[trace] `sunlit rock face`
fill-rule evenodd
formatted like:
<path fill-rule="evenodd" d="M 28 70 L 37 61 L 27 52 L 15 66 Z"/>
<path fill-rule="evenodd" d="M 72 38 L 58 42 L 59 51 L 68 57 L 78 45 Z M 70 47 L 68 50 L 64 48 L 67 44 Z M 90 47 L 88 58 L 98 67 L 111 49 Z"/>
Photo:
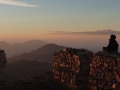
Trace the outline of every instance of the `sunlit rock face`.
<path fill-rule="evenodd" d="M 120 54 L 118 53 L 109 53 L 97 52 L 99 53 L 95 53 L 91 59 L 90 70 L 90 75 L 89 82 L 90 90 L 120 90 Z"/>
<path fill-rule="evenodd" d="M 78 88 L 81 90 L 120 90 L 120 53 L 118 53 L 98 52 L 93 54 L 93 53 L 87 50 L 83 49 L 77 49 L 67 48 L 63 50 L 62 50 L 54 55 L 54 59 L 53 68 L 54 78 L 70 86 Z"/>
<path fill-rule="evenodd" d="M 7 62 L 6 55 L 4 51 L 5 50 L 0 50 L 0 72 L 1 74 L 1 70 L 4 68 L 5 68 Z"/>
<path fill-rule="evenodd" d="M 90 69 L 90 65 L 89 67 L 91 60 L 90 62 L 90 57 L 91 57 L 93 53 L 89 51 L 84 49 L 66 48 L 57 53 L 55 53 L 54 57 L 53 70 L 54 74 L 54 78 L 57 79 L 62 82 L 70 86 L 75 86 L 76 88 L 76 86 L 82 89 L 83 90 L 83 87 L 85 90 L 86 86 L 87 84 L 88 86 L 88 80 L 89 82 L 88 78 Z M 87 82 L 82 82 L 85 80 Z"/>

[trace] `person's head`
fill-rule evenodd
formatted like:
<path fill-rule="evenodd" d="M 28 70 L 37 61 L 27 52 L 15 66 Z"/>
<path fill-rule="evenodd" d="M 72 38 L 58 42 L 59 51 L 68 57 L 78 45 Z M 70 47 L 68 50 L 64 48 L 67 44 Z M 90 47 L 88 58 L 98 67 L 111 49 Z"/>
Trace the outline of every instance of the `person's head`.
<path fill-rule="evenodd" d="M 116 36 L 115 35 L 111 35 L 111 38 L 109 39 L 116 39 Z"/>

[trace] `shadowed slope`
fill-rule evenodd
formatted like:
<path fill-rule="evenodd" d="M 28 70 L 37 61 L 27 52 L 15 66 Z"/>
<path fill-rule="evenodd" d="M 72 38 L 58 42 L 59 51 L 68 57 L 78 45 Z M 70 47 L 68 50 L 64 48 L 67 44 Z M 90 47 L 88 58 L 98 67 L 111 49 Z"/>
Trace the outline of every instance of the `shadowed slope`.
<path fill-rule="evenodd" d="M 33 60 L 37 61 L 42 62 L 47 62 L 51 64 L 52 64 L 53 60 L 53 57 L 54 53 L 55 53 L 63 49 L 64 48 L 66 47 L 62 46 L 59 46 L 55 44 L 48 44 L 40 48 L 29 53 L 24 53 L 20 55 L 13 57 L 9 59 L 8 58 L 8 62 L 11 62 L 20 60 L 24 60 L 35 61 Z"/>
<path fill-rule="evenodd" d="M 32 61 L 22 60 L 18 60 L 20 61 L 16 61 L 12 63 L 7 64 L 6 68 L 5 68 L 0 76 L 0 79 L 7 80 L 14 80 L 26 78 L 31 77 L 37 76 L 48 71 L 52 71 L 52 66 L 50 64 L 46 63 L 41 63 L 37 61 Z"/>

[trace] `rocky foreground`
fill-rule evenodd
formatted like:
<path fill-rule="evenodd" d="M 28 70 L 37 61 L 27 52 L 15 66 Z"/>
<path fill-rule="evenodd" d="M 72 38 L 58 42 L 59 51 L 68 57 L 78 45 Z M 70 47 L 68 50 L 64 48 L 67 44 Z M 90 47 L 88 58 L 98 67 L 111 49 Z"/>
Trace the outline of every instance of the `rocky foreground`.
<path fill-rule="evenodd" d="M 19 80 L 11 82 L 1 81 L 0 82 L 0 90 L 75 90 L 75 88 L 71 88 L 64 84 L 59 82 L 54 79 L 53 80 L 53 76 L 52 72 L 50 72 L 48 73 L 42 74 L 41 76 L 37 76 L 29 79 Z"/>

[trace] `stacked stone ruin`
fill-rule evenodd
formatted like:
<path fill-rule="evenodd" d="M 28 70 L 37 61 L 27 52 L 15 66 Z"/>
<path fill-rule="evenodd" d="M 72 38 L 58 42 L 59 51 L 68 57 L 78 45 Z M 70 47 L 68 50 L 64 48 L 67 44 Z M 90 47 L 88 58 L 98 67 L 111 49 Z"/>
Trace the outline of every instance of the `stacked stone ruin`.
<path fill-rule="evenodd" d="M 55 53 L 54 57 L 53 70 L 54 74 L 54 78 L 70 86 L 76 86 L 76 85 L 80 88 L 85 88 L 86 86 L 86 84 L 87 86 L 89 82 L 88 77 L 90 68 L 89 66 L 90 62 L 90 58 L 92 54 L 93 53 L 89 51 L 84 49 L 78 49 L 66 48 L 57 53 Z M 85 82 L 82 81 L 86 80 L 85 81 Z"/>
<path fill-rule="evenodd" d="M 81 90 L 120 90 L 120 54 L 118 53 L 109 53 L 99 52 L 94 54 L 91 52 L 87 50 L 81 49 L 77 49 L 67 48 L 63 50 L 62 50 L 54 55 L 54 61 L 53 66 L 54 78 L 70 86 L 74 85 Z"/>
<path fill-rule="evenodd" d="M 0 50 L 0 72 L 1 74 L 1 70 L 5 67 L 7 62 L 6 55 L 4 51 L 5 50 Z"/>
<path fill-rule="evenodd" d="M 120 90 L 120 54 L 118 53 L 110 53 L 106 54 L 106 53 L 99 52 L 95 54 L 93 54 L 93 57 L 91 59 L 90 70 L 89 85 L 90 90 Z"/>

